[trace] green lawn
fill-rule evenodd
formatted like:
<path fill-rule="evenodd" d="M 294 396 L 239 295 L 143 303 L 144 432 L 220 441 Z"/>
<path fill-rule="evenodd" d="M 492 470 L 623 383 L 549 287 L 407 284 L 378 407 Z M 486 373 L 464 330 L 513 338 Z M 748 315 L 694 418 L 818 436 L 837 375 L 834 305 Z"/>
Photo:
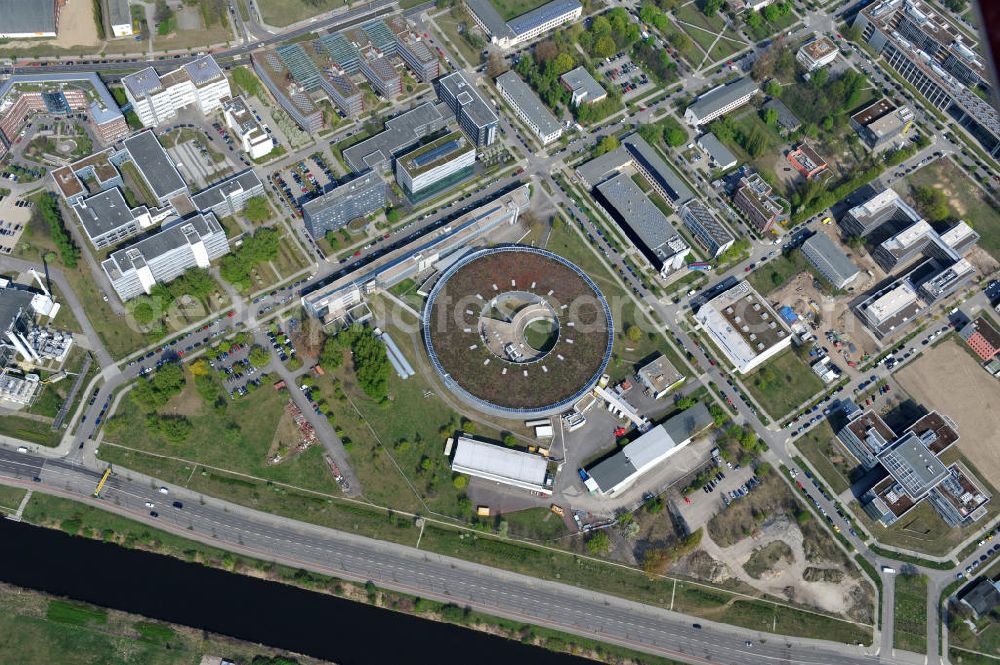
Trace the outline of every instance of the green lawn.
<path fill-rule="evenodd" d="M 911 186 L 928 186 L 942 191 L 947 198 L 950 213 L 953 218 L 964 220 L 977 230 L 981 236 L 978 244 L 996 258 L 1000 258 L 1000 207 L 995 198 L 991 197 L 956 164 L 949 158 L 936 160 L 905 178 Z M 908 194 L 908 188 L 902 187 L 898 189 L 902 195 Z"/>
<path fill-rule="evenodd" d="M 748 46 L 743 40 L 739 39 L 733 31 L 727 28 L 723 34 L 723 38 L 719 39 L 709 53 L 708 62 L 718 62 L 735 54 Z"/>
<path fill-rule="evenodd" d="M 50 422 L 42 422 L 22 416 L 6 415 L 0 418 L 0 434 L 49 447 L 57 447 L 62 437 L 62 431 L 52 431 Z"/>
<path fill-rule="evenodd" d="M 500 517 L 507 521 L 511 535 L 520 538 L 543 541 L 556 539 L 567 534 L 568 530 L 563 519 L 546 508 L 533 508 L 504 514 Z"/>
<path fill-rule="evenodd" d="M 0 512 L 7 513 L 14 513 L 19 506 L 21 501 L 26 493 L 24 489 L 0 485 Z"/>
<path fill-rule="evenodd" d="M 927 579 L 924 575 L 906 574 L 896 575 L 895 584 L 894 629 L 893 641 L 894 647 L 917 653 L 925 653 L 927 648 L 926 638 L 927 632 Z"/>
<path fill-rule="evenodd" d="M 257 5 L 265 23 L 277 27 L 284 27 L 343 6 L 344 0 L 257 0 Z"/>
<path fill-rule="evenodd" d="M 505 20 L 509 20 L 534 9 L 548 2 L 548 0 L 491 0 L 491 2 Z"/>
<path fill-rule="evenodd" d="M 850 473 L 859 466 L 838 440 L 828 422 L 824 421 L 796 440 L 795 445 L 830 487 L 834 494 L 839 494 L 850 488 Z"/>
<path fill-rule="evenodd" d="M 766 362 L 763 366 L 746 378 L 743 382 L 749 392 L 773 419 L 779 419 L 795 410 L 801 404 L 823 389 L 824 384 L 792 350 L 788 350 Z"/>
<path fill-rule="evenodd" d="M 195 389 L 189 375 L 187 388 L 159 410 L 158 414 L 187 416 L 194 428 L 185 441 L 178 443 L 166 441 L 160 434 L 147 430 L 145 410 L 128 396 L 114 413 L 114 421 L 105 432 L 105 440 L 123 448 L 166 456 L 263 478 L 321 492 L 337 493 L 337 486 L 322 460 L 322 446 L 317 443 L 302 454 L 277 464 L 269 464 L 267 460 L 281 419 L 289 399 L 287 392 L 275 391 L 272 387 L 273 379 L 265 379 L 260 388 L 239 399 L 228 400 L 224 413 L 218 413 L 204 404 Z M 101 455 L 114 455 L 112 446 L 102 446 Z M 157 459 L 146 456 L 155 467 Z M 282 436 L 282 442 L 289 443 L 291 438 Z"/>
<path fill-rule="evenodd" d="M 678 8 L 674 12 L 678 20 L 697 25 L 713 33 L 717 33 L 722 31 L 725 25 L 724 19 L 720 13 L 708 18 L 698 7 L 703 3 L 690 2 Z"/>

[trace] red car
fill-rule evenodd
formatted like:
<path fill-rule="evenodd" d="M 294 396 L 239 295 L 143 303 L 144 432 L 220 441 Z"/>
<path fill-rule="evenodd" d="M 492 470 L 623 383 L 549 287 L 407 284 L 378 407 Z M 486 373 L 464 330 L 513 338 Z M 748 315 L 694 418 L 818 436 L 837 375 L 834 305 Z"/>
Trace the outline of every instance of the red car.
<path fill-rule="evenodd" d="M 691 504 L 692 502 L 691 500 L 688 496 L 684 496 L 683 498 L 685 503 L 687 504 Z"/>

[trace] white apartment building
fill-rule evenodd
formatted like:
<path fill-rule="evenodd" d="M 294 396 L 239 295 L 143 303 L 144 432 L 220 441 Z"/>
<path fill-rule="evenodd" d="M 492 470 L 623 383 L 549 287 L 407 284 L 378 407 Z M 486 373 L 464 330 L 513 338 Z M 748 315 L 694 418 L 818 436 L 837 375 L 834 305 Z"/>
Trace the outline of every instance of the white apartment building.
<path fill-rule="evenodd" d="M 101 265 L 122 301 L 126 301 L 144 294 L 149 294 L 155 284 L 169 282 L 191 268 L 208 268 L 211 261 L 229 253 L 230 247 L 225 231 L 213 213 L 207 213 L 180 220 L 163 227 L 159 232 L 113 253 Z"/>
<path fill-rule="evenodd" d="M 222 100 L 232 96 L 230 85 L 224 73 L 212 56 L 207 55 L 160 76 L 150 67 L 129 75 L 122 79 L 127 98 L 143 125 L 147 127 L 158 125 L 175 117 L 178 109 L 197 104 L 199 111 L 207 115 L 222 107 Z"/>
<path fill-rule="evenodd" d="M 749 102 L 758 93 L 758 87 L 751 77 L 747 76 L 717 87 L 698 97 L 696 101 L 688 107 L 685 113 L 685 120 L 691 125 L 696 127 L 710 122 L 716 118 Z"/>
<path fill-rule="evenodd" d="M 810 72 L 825 66 L 833 62 L 836 58 L 838 54 L 838 50 L 833 41 L 824 36 L 815 36 L 812 40 L 801 47 L 796 56 L 797 61 L 802 64 L 805 69 Z"/>
<path fill-rule="evenodd" d="M 273 148 L 274 144 L 271 136 L 256 119 L 248 107 L 243 97 L 238 97 L 234 99 L 227 99 L 223 101 L 224 116 L 228 127 L 240 138 L 242 149 L 253 159 L 260 159 L 270 153 Z"/>

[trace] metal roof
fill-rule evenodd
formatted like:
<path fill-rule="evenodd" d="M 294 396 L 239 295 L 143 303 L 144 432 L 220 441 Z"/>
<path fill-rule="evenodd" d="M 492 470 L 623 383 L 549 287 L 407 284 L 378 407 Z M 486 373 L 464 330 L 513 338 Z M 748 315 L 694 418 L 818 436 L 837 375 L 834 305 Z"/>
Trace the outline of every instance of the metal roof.
<path fill-rule="evenodd" d="M 711 159 L 724 168 L 737 163 L 737 159 L 729 149 L 723 144 L 718 139 L 713 133 L 707 133 L 698 138 L 698 143 L 709 155 Z"/>
<path fill-rule="evenodd" d="M 687 108 L 699 118 L 704 118 L 716 112 L 720 109 L 758 90 L 756 82 L 751 77 L 744 77 L 730 83 L 718 87 L 702 95 L 692 104 Z"/>
<path fill-rule="evenodd" d="M 817 233 L 806 240 L 802 246 L 803 252 L 810 261 L 816 264 L 821 273 L 834 275 L 839 283 L 835 284 L 838 288 L 858 274 L 859 269 L 849 258 L 825 233 Z"/>
<path fill-rule="evenodd" d="M 12 325 L 17 317 L 24 311 L 29 309 L 34 294 L 27 290 L 19 288 L 4 288 L 0 290 L 0 331 L 6 332 L 11 329 Z"/>
<path fill-rule="evenodd" d="M 482 127 L 497 123 L 498 118 L 491 105 L 487 103 L 463 70 L 457 70 L 452 73 L 442 77 L 437 81 L 438 85 L 445 88 L 458 102 L 462 113 L 468 116 L 477 127 Z"/>
<path fill-rule="evenodd" d="M 324 194 L 305 203 L 302 207 L 304 213 L 315 215 L 321 211 L 331 207 L 339 205 L 342 200 L 350 196 L 354 196 L 358 193 L 380 187 L 386 188 L 386 182 L 374 171 L 369 171 L 362 176 L 333 188 Z"/>
<path fill-rule="evenodd" d="M 645 247 L 645 252 L 653 257 L 657 256 L 657 250 L 665 245 L 676 232 L 663 213 L 646 195 L 630 176 L 622 173 L 598 185 L 597 189 L 608 203 L 616 210 L 621 220 Z"/>
<path fill-rule="evenodd" d="M 540 489 L 545 487 L 545 481 L 548 463 L 546 459 L 538 455 L 512 449 L 464 437 L 459 437 L 451 467 L 455 471 L 486 478 L 521 487 Z"/>
<path fill-rule="evenodd" d="M 497 85 L 501 87 L 512 100 L 513 104 L 529 118 L 531 122 L 537 126 L 540 135 L 547 136 L 561 129 L 562 125 L 544 105 L 538 97 L 515 71 L 507 71 L 496 78 Z"/>
<path fill-rule="evenodd" d="M 108 0 L 109 16 L 109 22 L 111 26 L 129 24 L 130 26 L 132 22 L 129 5 L 129 0 Z"/>
<path fill-rule="evenodd" d="M 575 94 L 583 93 L 582 102 L 593 102 L 607 96 L 607 92 L 601 84 L 582 66 L 578 66 L 562 75 L 560 78 Z"/>
<path fill-rule="evenodd" d="M 552 1 L 517 17 L 508 22 L 507 27 L 516 35 L 520 35 L 561 16 L 582 9 L 582 4 L 577 0 L 552 0 Z"/>
<path fill-rule="evenodd" d="M 131 156 L 133 162 L 157 198 L 162 200 L 177 191 L 186 189 L 186 185 L 172 162 L 152 131 L 147 130 L 124 140 L 125 148 Z"/>
<path fill-rule="evenodd" d="M 665 189 L 672 202 L 676 205 L 682 204 L 693 198 L 693 194 L 679 174 L 666 162 L 659 155 L 653 147 L 636 132 L 622 139 L 622 145 L 629 150 L 633 157 L 653 175 L 659 186 Z"/>
<path fill-rule="evenodd" d="M 889 448 L 878 456 L 880 462 L 913 500 L 920 498 L 947 476 L 947 468 L 920 440 L 914 433 L 908 433 L 902 437 Z"/>
<path fill-rule="evenodd" d="M 512 38 L 516 35 L 514 32 L 489 0 L 465 0 L 465 3 L 468 7 L 470 11 L 478 17 L 485 27 L 486 31 L 492 36 L 498 38 Z"/>
<path fill-rule="evenodd" d="M 400 151 L 413 145 L 430 132 L 427 127 L 441 125 L 446 117 L 450 117 L 446 106 L 427 102 L 386 121 L 384 130 L 372 137 L 343 150 L 343 157 L 352 171 L 362 171 L 370 166 L 369 156 L 376 155 L 377 162 L 387 160 Z"/>
<path fill-rule="evenodd" d="M 4 17 L 0 28 L 0 34 L 56 33 L 55 0 L 0 0 L 0 16 Z"/>

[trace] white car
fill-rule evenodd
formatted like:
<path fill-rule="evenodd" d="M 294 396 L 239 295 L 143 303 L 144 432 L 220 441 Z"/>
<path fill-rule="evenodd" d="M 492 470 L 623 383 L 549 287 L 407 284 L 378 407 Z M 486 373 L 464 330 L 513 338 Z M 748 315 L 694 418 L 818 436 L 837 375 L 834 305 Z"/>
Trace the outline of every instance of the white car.
<path fill-rule="evenodd" d="M 168 488 L 164 487 L 160 487 L 158 492 L 165 495 L 169 493 L 169 492 Z"/>
<path fill-rule="evenodd" d="M 27 447 L 23 446 L 21 446 L 17 448 L 17 452 L 22 453 L 27 453 L 28 451 Z"/>
<path fill-rule="evenodd" d="M 154 508 L 154 503 L 150 502 L 151 501 L 146 501 L 144 505 L 145 505 L 146 508 Z"/>

